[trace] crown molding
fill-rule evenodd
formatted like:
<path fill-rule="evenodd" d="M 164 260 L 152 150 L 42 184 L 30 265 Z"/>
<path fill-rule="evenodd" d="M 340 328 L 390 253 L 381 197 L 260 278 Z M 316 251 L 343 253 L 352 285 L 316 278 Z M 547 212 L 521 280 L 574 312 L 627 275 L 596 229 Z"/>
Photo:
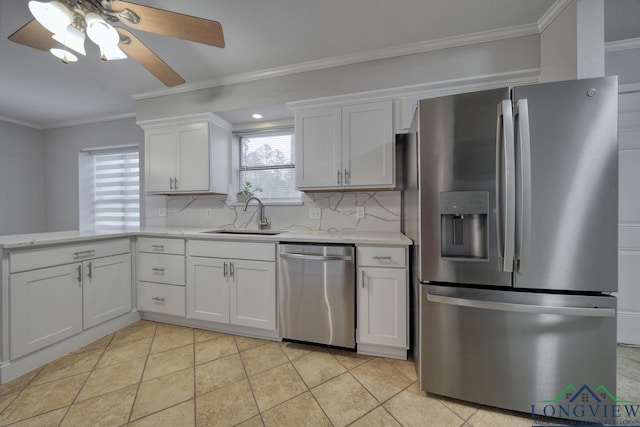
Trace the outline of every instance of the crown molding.
<path fill-rule="evenodd" d="M 348 94 L 297 101 L 287 103 L 288 107 L 294 111 L 308 108 L 344 106 L 342 105 L 393 100 L 404 97 L 417 97 L 421 99 L 500 87 L 513 86 L 536 83 L 539 77 L 540 69 L 535 67 L 534 69 L 520 70 L 508 72 L 446 80 L 421 84 L 377 90 L 353 94 Z"/>
<path fill-rule="evenodd" d="M 564 10 L 564 9 L 575 0 L 557 0 L 545 13 L 540 19 L 537 24 L 538 29 L 538 33 L 542 33 Z"/>
<path fill-rule="evenodd" d="M 135 100 L 139 100 L 194 91 L 209 88 L 253 81 L 336 67 L 364 62 L 396 57 L 489 42 L 538 34 L 538 24 L 530 24 L 474 33 L 428 41 L 372 50 L 355 54 L 317 60 L 245 73 L 217 78 L 172 88 L 131 95 Z"/>
<path fill-rule="evenodd" d="M 43 126 L 33 123 L 22 121 L 5 116 L 0 115 L 0 121 L 1 121 L 17 125 L 34 129 L 38 130 L 42 130 L 46 129 Z"/>
<path fill-rule="evenodd" d="M 192 114 L 176 117 L 161 118 L 142 121 L 137 121 L 136 124 L 146 130 L 157 127 L 164 126 L 168 124 L 175 125 L 183 125 L 201 122 L 210 122 L 226 130 L 232 130 L 233 125 L 216 114 L 209 112 Z"/>
<path fill-rule="evenodd" d="M 630 38 L 632 39 L 627 39 L 615 41 L 605 42 L 605 53 L 615 52 L 636 49 L 640 49 L 640 38 Z"/>

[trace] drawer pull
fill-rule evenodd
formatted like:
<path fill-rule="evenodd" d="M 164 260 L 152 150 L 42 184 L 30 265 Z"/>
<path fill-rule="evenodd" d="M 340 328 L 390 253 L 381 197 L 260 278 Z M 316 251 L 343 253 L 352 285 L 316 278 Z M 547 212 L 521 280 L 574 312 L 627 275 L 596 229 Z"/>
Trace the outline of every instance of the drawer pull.
<path fill-rule="evenodd" d="M 153 297 L 152 300 L 159 302 L 164 302 L 165 300 L 165 298 L 163 297 Z"/>
<path fill-rule="evenodd" d="M 155 250 L 164 250 L 164 245 L 160 245 L 156 244 L 151 247 Z"/>
<path fill-rule="evenodd" d="M 163 268 L 152 268 L 152 271 L 157 272 L 163 273 L 166 270 Z"/>
<path fill-rule="evenodd" d="M 85 250 L 87 251 L 74 252 L 74 257 L 78 258 L 83 257 L 93 256 L 95 252 L 95 250 Z"/>
<path fill-rule="evenodd" d="M 373 256 L 373 259 L 378 260 L 386 260 L 391 261 L 392 259 L 392 257 L 390 256 Z"/>

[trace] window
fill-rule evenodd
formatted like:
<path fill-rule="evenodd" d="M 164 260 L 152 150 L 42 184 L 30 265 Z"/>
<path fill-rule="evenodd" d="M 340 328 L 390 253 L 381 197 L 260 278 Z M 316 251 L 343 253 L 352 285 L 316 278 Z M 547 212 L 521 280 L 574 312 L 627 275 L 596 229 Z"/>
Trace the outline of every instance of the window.
<path fill-rule="evenodd" d="M 262 200 L 275 202 L 280 201 L 300 201 L 301 193 L 295 189 L 295 156 L 294 133 L 293 129 L 266 132 L 265 131 L 247 134 L 236 134 L 237 152 L 237 170 L 235 182 L 236 191 L 241 190 L 246 182 L 250 182 L 254 190 L 254 194 Z"/>
<path fill-rule="evenodd" d="M 134 227 L 140 225 L 140 185 L 139 152 L 137 147 L 131 147 L 85 151 L 80 153 L 80 229 L 106 229 L 111 228 Z"/>

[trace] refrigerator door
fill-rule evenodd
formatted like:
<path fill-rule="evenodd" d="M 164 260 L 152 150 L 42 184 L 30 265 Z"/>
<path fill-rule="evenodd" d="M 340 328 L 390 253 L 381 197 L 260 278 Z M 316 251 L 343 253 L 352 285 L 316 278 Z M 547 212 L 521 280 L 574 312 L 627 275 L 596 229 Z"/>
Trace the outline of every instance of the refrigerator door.
<path fill-rule="evenodd" d="M 605 387 L 613 396 L 616 392 L 616 298 L 609 296 L 579 296 L 422 285 L 421 292 L 422 326 L 421 357 L 422 361 L 421 388 L 429 392 L 487 405 L 520 411 L 564 418 L 576 418 L 574 413 L 562 413 L 576 398 L 580 404 L 612 404 L 608 397 L 601 397 Z M 585 384 L 601 402 L 578 393 Z M 603 414 L 597 411 L 594 417 L 577 417 L 585 421 L 597 421 Z"/>
<path fill-rule="evenodd" d="M 420 252 L 419 281 L 445 282 L 467 284 L 505 286 L 512 286 L 512 262 L 505 262 L 505 254 L 513 253 L 513 238 L 508 239 L 507 227 L 515 221 L 515 212 L 507 216 L 507 210 L 516 211 L 513 198 L 498 198 L 498 188 L 506 194 L 508 179 L 513 173 L 513 154 L 505 153 L 507 149 L 513 150 L 513 137 L 512 116 L 507 110 L 511 109 L 510 94 L 507 88 L 430 99 L 420 101 L 416 118 L 419 123 L 417 138 L 419 154 Z M 509 189 L 514 192 L 513 184 Z"/>
<path fill-rule="evenodd" d="M 618 91 L 617 76 L 519 87 L 512 89 L 516 118 L 516 156 L 518 197 L 517 202 L 515 287 L 533 289 L 606 292 L 617 290 L 618 152 L 617 145 Z"/>

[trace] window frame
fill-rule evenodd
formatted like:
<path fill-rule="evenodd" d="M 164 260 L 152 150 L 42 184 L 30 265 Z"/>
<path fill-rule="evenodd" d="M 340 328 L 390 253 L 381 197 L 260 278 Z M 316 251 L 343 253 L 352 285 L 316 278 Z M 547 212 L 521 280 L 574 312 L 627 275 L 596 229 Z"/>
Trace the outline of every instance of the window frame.
<path fill-rule="evenodd" d="M 295 142 L 295 130 L 293 126 L 283 126 L 271 128 L 240 131 L 233 131 L 233 157 L 232 155 L 233 165 L 232 169 L 233 175 L 233 204 L 240 204 L 244 205 L 244 202 L 237 202 L 236 195 L 240 190 L 242 179 L 242 174 L 250 171 L 279 170 L 292 169 L 292 181 L 290 183 L 298 194 L 297 196 L 284 198 L 270 198 L 258 196 L 264 205 L 302 205 L 302 192 L 295 189 L 296 185 Z M 249 138 L 275 136 L 279 135 L 291 135 L 291 162 L 272 166 L 247 166 L 240 163 L 244 157 L 242 139 Z"/>
<path fill-rule="evenodd" d="M 79 155 L 79 184 L 78 188 L 79 192 L 79 229 L 84 230 L 106 230 L 140 228 L 144 215 L 142 203 L 143 199 L 141 192 L 142 190 L 142 178 L 141 176 L 143 159 L 139 145 L 120 145 L 118 146 L 90 148 L 80 150 Z M 98 226 L 96 219 L 96 168 L 95 157 L 107 155 L 126 155 L 126 154 L 136 153 L 138 157 L 138 191 L 137 195 L 138 215 L 137 225 L 116 225 Z"/>

